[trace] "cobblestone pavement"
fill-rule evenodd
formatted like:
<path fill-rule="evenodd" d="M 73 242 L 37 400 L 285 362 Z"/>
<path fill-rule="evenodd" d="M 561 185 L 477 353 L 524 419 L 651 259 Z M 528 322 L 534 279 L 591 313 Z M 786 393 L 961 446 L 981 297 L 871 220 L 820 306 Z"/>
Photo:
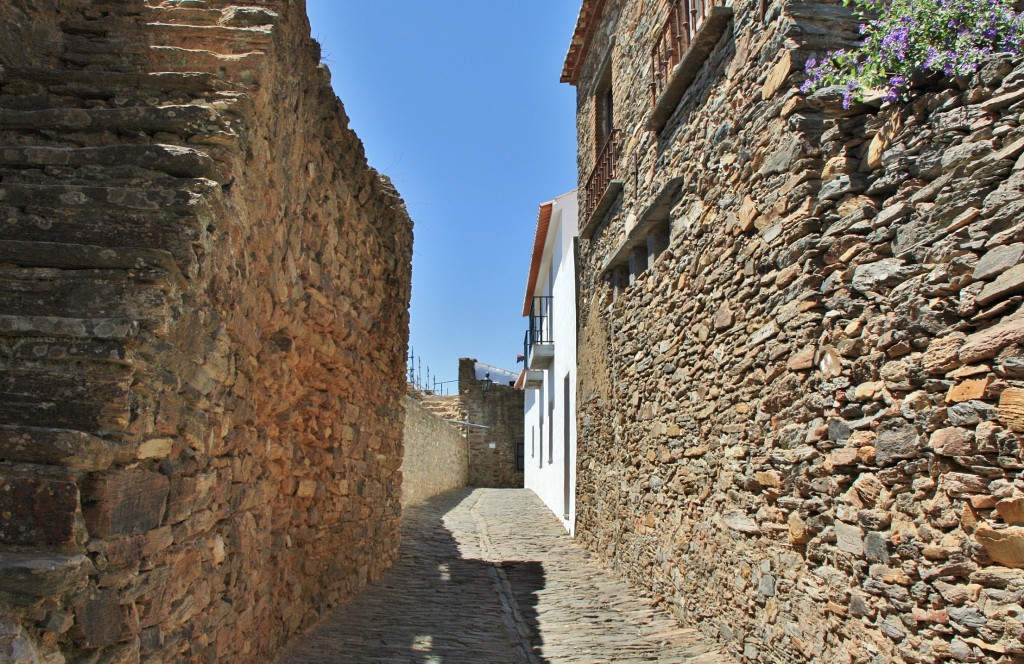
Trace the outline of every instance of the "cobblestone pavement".
<path fill-rule="evenodd" d="M 476 664 L 582 662 L 661 662 L 707 664 L 730 661 L 696 631 L 683 628 L 573 542 L 532 491 L 519 489 L 465 489 L 445 494 L 406 511 L 403 520 L 403 543 L 399 559 L 389 572 L 348 604 L 329 615 L 316 630 L 288 644 L 278 664 L 359 663 Z"/>

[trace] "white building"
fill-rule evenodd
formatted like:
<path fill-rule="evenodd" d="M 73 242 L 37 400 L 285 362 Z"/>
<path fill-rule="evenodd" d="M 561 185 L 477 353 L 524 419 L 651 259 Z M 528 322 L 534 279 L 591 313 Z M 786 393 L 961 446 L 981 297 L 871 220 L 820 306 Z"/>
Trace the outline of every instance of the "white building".
<path fill-rule="evenodd" d="M 576 246 L 578 231 L 578 211 L 576 190 L 543 204 L 540 208 L 523 312 L 529 322 L 524 345 L 525 368 L 517 384 L 525 389 L 524 408 L 525 486 L 534 491 L 560 520 L 570 534 L 575 535 L 576 437 L 577 424 L 575 415 L 576 395 Z"/>

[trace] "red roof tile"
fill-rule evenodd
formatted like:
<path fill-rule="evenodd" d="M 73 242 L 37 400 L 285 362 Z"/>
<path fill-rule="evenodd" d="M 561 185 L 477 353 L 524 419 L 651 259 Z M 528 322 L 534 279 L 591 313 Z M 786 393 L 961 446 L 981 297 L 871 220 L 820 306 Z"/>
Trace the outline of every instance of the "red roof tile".
<path fill-rule="evenodd" d="M 553 209 L 554 200 L 540 205 L 529 274 L 524 303 L 523 316 L 530 315 L 532 299 L 536 285 Z"/>
<path fill-rule="evenodd" d="M 561 82 L 573 85 L 577 84 L 582 64 L 588 49 L 606 0 L 584 0 L 578 18 L 563 68 L 561 76 Z"/>

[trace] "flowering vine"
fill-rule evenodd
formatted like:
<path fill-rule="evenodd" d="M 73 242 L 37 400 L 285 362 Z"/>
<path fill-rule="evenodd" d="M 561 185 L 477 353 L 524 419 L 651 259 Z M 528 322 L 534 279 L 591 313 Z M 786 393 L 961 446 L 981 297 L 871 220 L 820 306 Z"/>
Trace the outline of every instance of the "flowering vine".
<path fill-rule="evenodd" d="M 864 41 L 858 49 L 832 51 L 820 61 L 811 58 L 806 65 L 807 78 L 800 90 L 805 94 L 825 86 L 840 85 L 845 87 L 843 104 L 847 109 L 853 99 L 861 100 L 868 89 L 885 89 L 887 102 L 905 98 L 910 81 L 921 73 L 953 77 L 973 74 L 988 55 L 995 53 L 1021 54 L 1024 41 L 1024 15 L 1016 13 L 1006 0 L 844 0 L 844 4 L 852 6 L 864 22 L 859 26 Z"/>

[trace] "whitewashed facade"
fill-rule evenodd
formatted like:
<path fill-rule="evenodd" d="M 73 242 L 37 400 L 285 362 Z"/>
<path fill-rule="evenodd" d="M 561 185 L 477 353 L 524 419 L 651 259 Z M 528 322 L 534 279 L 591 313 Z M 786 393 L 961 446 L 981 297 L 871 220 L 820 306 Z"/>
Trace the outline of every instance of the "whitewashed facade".
<path fill-rule="evenodd" d="M 526 366 L 517 384 L 525 389 L 524 407 L 525 487 L 533 490 L 560 520 L 570 534 L 575 534 L 576 425 L 576 240 L 578 233 L 578 209 L 576 192 L 572 191 L 541 206 L 524 307 L 528 328 L 524 348 Z"/>

